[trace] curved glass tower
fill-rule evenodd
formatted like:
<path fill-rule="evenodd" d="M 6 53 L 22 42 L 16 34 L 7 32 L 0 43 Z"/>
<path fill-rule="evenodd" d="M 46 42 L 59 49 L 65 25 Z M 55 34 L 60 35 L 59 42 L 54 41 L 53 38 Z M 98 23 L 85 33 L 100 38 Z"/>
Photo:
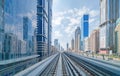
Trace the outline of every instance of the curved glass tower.
<path fill-rule="evenodd" d="M 52 16 L 52 0 L 37 0 L 37 50 L 38 54 L 42 57 L 49 55 L 51 44 L 51 36 L 52 28 L 51 24 Z"/>
<path fill-rule="evenodd" d="M 12 59 L 14 58 L 18 58 L 24 56 L 32 55 L 34 52 L 34 50 L 32 50 L 31 45 L 33 44 L 32 37 L 33 35 L 34 37 L 34 27 L 38 24 L 34 24 L 37 23 L 37 14 L 36 16 L 37 10 L 37 1 L 35 0 L 0 0 L 0 53 L 2 54 L 1 57 L 2 55 L 2 60 Z M 26 16 L 29 21 L 28 23 L 26 19 L 25 21 L 25 18 Z M 28 29 L 27 31 L 26 27 L 27 25 Z M 28 32 L 28 36 L 27 36 L 26 32 Z M 25 37 L 26 35 L 27 37 Z"/>

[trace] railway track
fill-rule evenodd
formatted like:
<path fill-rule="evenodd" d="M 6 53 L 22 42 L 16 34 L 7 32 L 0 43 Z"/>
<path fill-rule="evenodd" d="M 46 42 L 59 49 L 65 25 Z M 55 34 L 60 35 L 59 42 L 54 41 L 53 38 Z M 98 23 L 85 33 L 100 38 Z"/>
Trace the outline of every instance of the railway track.
<path fill-rule="evenodd" d="M 94 63 L 90 62 L 83 58 L 78 57 L 65 53 L 72 61 L 76 63 L 78 67 L 80 67 L 85 71 L 87 71 L 85 72 L 92 76 L 120 76 L 120 73 L 118 72 L 114 72 L 114 70 L 112 71 L 108 69 L 106 69 L 106 67 L 101 66 L 103 65 L 98 65 Z"/>
<path fill-rule="evenodd" d="M 120 76 L 120 71 L 119 67 L 114 66 L 112 65 L 110 66 L 109 64 L 97 61 L 98 60 L 95 60 L 84 57 L 79 56 L 79 55 L 68 53 L 64 52 L 66 53 L 60 53 L 52 56 L 47 59 L 44 60 L 38 63 L 32 67 L 31 67 L 16 75 L 17 76 Z"/>
<path fill-rule="evenodd" d="M 55 76 L 56 75 L 56 71 L 59 58 L 59 54 L 55 59 L 51 61 L 51 62 L 45 69 L 39 76 Z"/>
<path fill-rule="evenodd" d="M 63 54 L 63 60 L 64 64 L 63 64 L 65 67 L 66 71 L 66 75 L 69 76 L 87 76 L 87 74 L 82 70 L 80 69 L 82 68 L 77 68 L 79 67 L 75 65 L 75 64 L 67 55 Z M 65 75 L 64 74 L 64 76 L 65 76 Z"/>

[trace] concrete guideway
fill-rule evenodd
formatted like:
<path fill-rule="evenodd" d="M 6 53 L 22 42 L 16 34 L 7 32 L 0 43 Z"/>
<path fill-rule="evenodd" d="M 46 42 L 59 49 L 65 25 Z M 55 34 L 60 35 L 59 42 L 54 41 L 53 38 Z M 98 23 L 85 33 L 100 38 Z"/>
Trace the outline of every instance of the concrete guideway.
<path fill-rule="evenodd" d="M 67 70 L 66 69 L 67 76 L 88 76 L 88 74 L 76 65 L 75 62 L 72 61 L 68 56 L 63 53 L 62 56 L 63 54 L 63 60 L 65 67 Z"/>
<path fill-rule="evenodd" d="M 78 55 L 73 53 L 68 52 L 64 52 L 62 53 L 58 53 L 47 58 L 43 60 L 28 68 L 16 74 L 15 76 L 120 76 L 120 67 L 103 62 L 93 59 Z"/>
<path fill-rule="evenodd" d="M 54 61 L 54 57 L 55 59 L 58 55 L 58 53 L 54 55 L 47 58 L 43 60 L 38 63 L 37 63 L 34 65 L 16 74 L 14 75 L 17 76 L 39 76 L 46 68 L 49 64 L 49 62 L 50 64 L 53 59 Z"/>
<path fill-rule="evenodd" d="M 82 67 L 83 67 L 83 69 L 89 73 L 91 74 L 89 75 L 102 76 L 120 76 L 120 67 L 116 66 L 111 64 L 111 65 L 97 60 L 88 58 L 86 57 L 71 53 L 65 53 L 69 58 L 78 64 Z"/>
<path fill-rule="evenodd" d="M 57 67 L 56 72 L 57 70 L 56 76 L 62 76 L 63 75 L 62 72 L 62 62 L 61 53 L 60 55 Z"/>

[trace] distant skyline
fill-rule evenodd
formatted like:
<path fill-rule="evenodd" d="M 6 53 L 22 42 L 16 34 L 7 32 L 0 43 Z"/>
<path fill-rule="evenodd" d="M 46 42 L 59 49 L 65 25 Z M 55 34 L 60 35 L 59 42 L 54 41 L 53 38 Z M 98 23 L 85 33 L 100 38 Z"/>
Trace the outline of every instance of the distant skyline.
<path fill-rule="evenodd" d="M 70 1 L 66 0 L 53 0 L 53 18 L 52 25 L 53 29 L 52 32 L 52 44 L 54 44 L 53 40 L 57 38 L 58 40 L 59 38 L 59 41 L 62 47 L 63 46 L 66 50 L 66 43 L 69 43 L 70 44 L 72 38 L 74 38 L 75 29 L 79 26 L 80 28 L 81 24 L 81 18 L 83 14 L 89 14 L 90 16 L 89 24 L 90 24 L 89 32 L 92 33 L 90 32 L 96 28 L 98 28 L 99 24 L 99 0 L 68 0 Z"/>

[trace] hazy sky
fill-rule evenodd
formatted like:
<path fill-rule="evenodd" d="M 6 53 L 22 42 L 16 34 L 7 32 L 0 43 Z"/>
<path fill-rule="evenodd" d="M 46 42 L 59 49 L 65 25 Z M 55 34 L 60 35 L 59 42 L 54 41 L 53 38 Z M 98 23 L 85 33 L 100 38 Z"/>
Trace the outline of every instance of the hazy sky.
<path fill-rule="evenodd" d="M 52 34 L 52 44 L 54 44 L 54 42 L 53 42 L 55 38 L 59 39 L 59 41 L 62 47 L 63 46 L 66 50 L 66 45 L 67 41 L 69 44 L 69 48 L 71 45 L 71 39 L 74 38 L 74 35 L 76 27 L 79 26 L 80 28 L 81 24 L 81 19 L 82 15 L 87 13 L 88 14 L 90 15 L 89 26 L 89 31 L 90 29 L 89 33 L 90 32 L 95 29 L 98 28 L 99 22 L 99 0 L 53 0 L 53 19 L 52 24 L 53 22 L 52 27 L 53 27 Z"/>

